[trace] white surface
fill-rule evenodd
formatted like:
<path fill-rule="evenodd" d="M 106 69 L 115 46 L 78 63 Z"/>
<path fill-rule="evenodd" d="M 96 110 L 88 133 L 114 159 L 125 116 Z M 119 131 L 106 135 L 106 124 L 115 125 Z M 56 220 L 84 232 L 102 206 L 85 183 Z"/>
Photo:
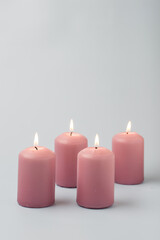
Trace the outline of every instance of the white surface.
<path fill-rule="evenodd" d="M 76 195 L 76 189 L 68 189 L 56 187 L 56 204 L 51 207 L 40 209 L 32 209 L 20 207 L 15 200 L 15 188 L 11 190 L 13 185 L 12 182 L 5 184 L 6 191 L 2 192 L 6 195 L 1 200 L 0 212 L 1 214 L 1 235 L 2 239 L 22 239 L 26 240 L 31 239 L 37 239 L 41 240 L 46 239 L 75 239 L 79 240 L 84 239 L 84 240 L 93 239 L 128 239 L 153 239 L 158 240 L 160 236 L 159 231 L 159 214 L 160 210 L 159 197 L 159 185 L 150 179 L 141 185 L 133 186 L 115 185 L 115 202 L 113 206 L 109 208 L 101 210 L 94 210 L 82 208 L 77 205 L 75 201 Z"/>
<path fill-rule="evenodd" d="M 0 126 L 0 228 L 0 239 L 6 240 L 37 239 L 74 239 L 78 240 L 99 239 L 149 239 L 160 240 L 159 224 L 160 218 L 160 172 L 159 148 L 160 116 L 159 112 L 160 102 L 160 73 L 159 69 L 160 57 L 160 0 L 112 0 L 108 1 L 74 0 L 43 0 L 5 1 L 1 0 L 0 5 L 0 109 L 1 113 Z M 89 141 L 89 146 L 93 145 L 95 133 L 99 133 L 101 145 L 111 149 L 111 140 L 113 135 L 126 129 L 127 121 L 131 120 L 133 124 L 133 129 L 145 138 L 145 181 L 142 185 L 132 186 L 115 185 L 115 204 L 111 208 L 103 210 L 88 210 L 77 206 L 75 201 L 76 189 L 56 188 L 56 205 L 52 207 L 43 209 L 29 209 L 18 206 L 16 202 L 18 153 L 33 143 L 34 132 L 38 131 L 41 144 L 53 150 L 54 138 L 61 133 L 68 130 L 70 117 L 74 120 L 75 130 L 87 136 Z"/>

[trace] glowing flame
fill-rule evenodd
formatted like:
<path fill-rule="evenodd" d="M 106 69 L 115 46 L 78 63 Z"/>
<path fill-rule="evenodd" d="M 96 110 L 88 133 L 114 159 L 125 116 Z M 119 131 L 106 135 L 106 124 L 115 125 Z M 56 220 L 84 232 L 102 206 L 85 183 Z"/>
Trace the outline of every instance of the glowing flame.
<path fill-rule="evenodd" d="M 34 139 L 34 146 L 37 147 L 38 145 L 38 133 L 36 131 Z"/>
<path fill-rule="evenodd" d="M 127 133 L 131 131 L 131 121 L 129 121 L 126 129 L 126 133 Z"/>
<path fill-rule="evenodd" d="M 99 147 L 99 138 L 98 134 L 96 134 L 95 139 L 95 144 L 94 145 L 96 148 Z"/>
<path fill-rule="evenodd" d="M 70 121 L 70 132 L 73 132 L 74 129 L 73 120 L 72 118 Z"/>

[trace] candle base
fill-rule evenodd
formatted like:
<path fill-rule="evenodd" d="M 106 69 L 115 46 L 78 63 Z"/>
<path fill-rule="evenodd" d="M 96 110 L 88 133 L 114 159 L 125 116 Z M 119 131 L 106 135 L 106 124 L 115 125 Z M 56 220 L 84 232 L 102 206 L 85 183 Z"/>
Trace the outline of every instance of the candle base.
<path fill-rule="evenodd" d="M 77 188 L 77 186 L 76 185 L 70 186 L 61 184 L 57 184 L 57 183 L 55 184 L 59 187 L 66 188 Z"/>
<path fill-rule="evenodd" d="M 128 182 L 117 180 L 115 180 L 116 185 L 117 184 L 126 185 L 138 185 L 143 183 L 144 182 L 144 178 L 143 180 L 132 182 Z"/>
<path fill-rule="evenodd" d="M 17 201 L 20 206 L 28 208 L 43 208 L 48 207 L 54 205 L 55 201 L 54 199 L 54 201 L 42 204 L 29 204 L 31 203 Z"/>
<path fill-rule="evenodd" d="M 81 203 L 77 201 L 77 204 L 81 207 L 89 209 L 103 209 L 108 208 L 112 206 L 114 202 L 109 203 L 105 205 L 95 205 L 97 206 L 93 205 L 90 205 Z"/>

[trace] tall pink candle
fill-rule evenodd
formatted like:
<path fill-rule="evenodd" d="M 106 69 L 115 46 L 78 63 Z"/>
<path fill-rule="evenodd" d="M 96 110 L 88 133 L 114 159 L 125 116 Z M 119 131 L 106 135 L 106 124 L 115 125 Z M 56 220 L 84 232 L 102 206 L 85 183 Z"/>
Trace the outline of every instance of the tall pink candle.
<path fill-rule="evenodd" d="M 77 155 L 80 151 L 88 146 L 88 142 L 86 137 L 78 133 L 73 132 L 73 123 L 71 119 L 71 121 L 70 128 L 71 132 L 66 132 L 62 134 L 55 139 L 55 143 L 56 163 L 56 184 L 63 187 L 76 187 L 77 185 Z"/>
<path fill-rule="evenodd" d="M 77 202 L 80 206 L 88 208 L 104 208 L 108 207 L 112 205 L 114 201 L 114 154 L 109 150 L 103 147 L 88 147 L 81 151 L 78 155 L 77 178 Z"/>
<path fill-rule="evenodd" d="M 31 147 L 24 150 L 19 154 L 18 178 L 18 202 L 21 206 L 33 208 L 47 207 L 53 204 L 55 200 L 55 153 L 50 150 L 44 147 L 38 146 L 36 145 L 35 147 Z"/>
<path fill-rule="evenodd" d="M 125 184 L 139 184 L 143 182 L 144 178 L 144 138 L 135 132 L 130 132 L 131 124 L 131 122 L 129 122 L 127 127 L 126 132 L 115 135 L 112 140 L 112 151 L 114 152 L 115 156 L 115 179 L 116 183 Z"/>

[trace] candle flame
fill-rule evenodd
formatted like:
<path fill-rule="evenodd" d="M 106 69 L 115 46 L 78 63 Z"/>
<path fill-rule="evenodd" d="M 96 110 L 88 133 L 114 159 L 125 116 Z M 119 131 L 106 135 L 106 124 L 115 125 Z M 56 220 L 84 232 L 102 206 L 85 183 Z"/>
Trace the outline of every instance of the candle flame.
<path fill-rule="evenodd" d="M 95 139 L 95 143 L 94 144 L 95 148 L 99 147 L 99 136 L 100 135 L 96 134 Z"/>
<path fill-rule="evenodd" d="M 73 132 L 74 129 L 73 120 L 72 118 L 70 121 L 70 132 Z"/>
<path fill-rule="evenodd" d="M 129 121 L 127 125 L 126 132 L 127 133 L 131 131 L 131 121 Z"/>
<path fill-rule="evenodd" d="M 36 131 L 34 139 L 34 146 L 37 147 L 38 145 L 38 133 Z"/>

